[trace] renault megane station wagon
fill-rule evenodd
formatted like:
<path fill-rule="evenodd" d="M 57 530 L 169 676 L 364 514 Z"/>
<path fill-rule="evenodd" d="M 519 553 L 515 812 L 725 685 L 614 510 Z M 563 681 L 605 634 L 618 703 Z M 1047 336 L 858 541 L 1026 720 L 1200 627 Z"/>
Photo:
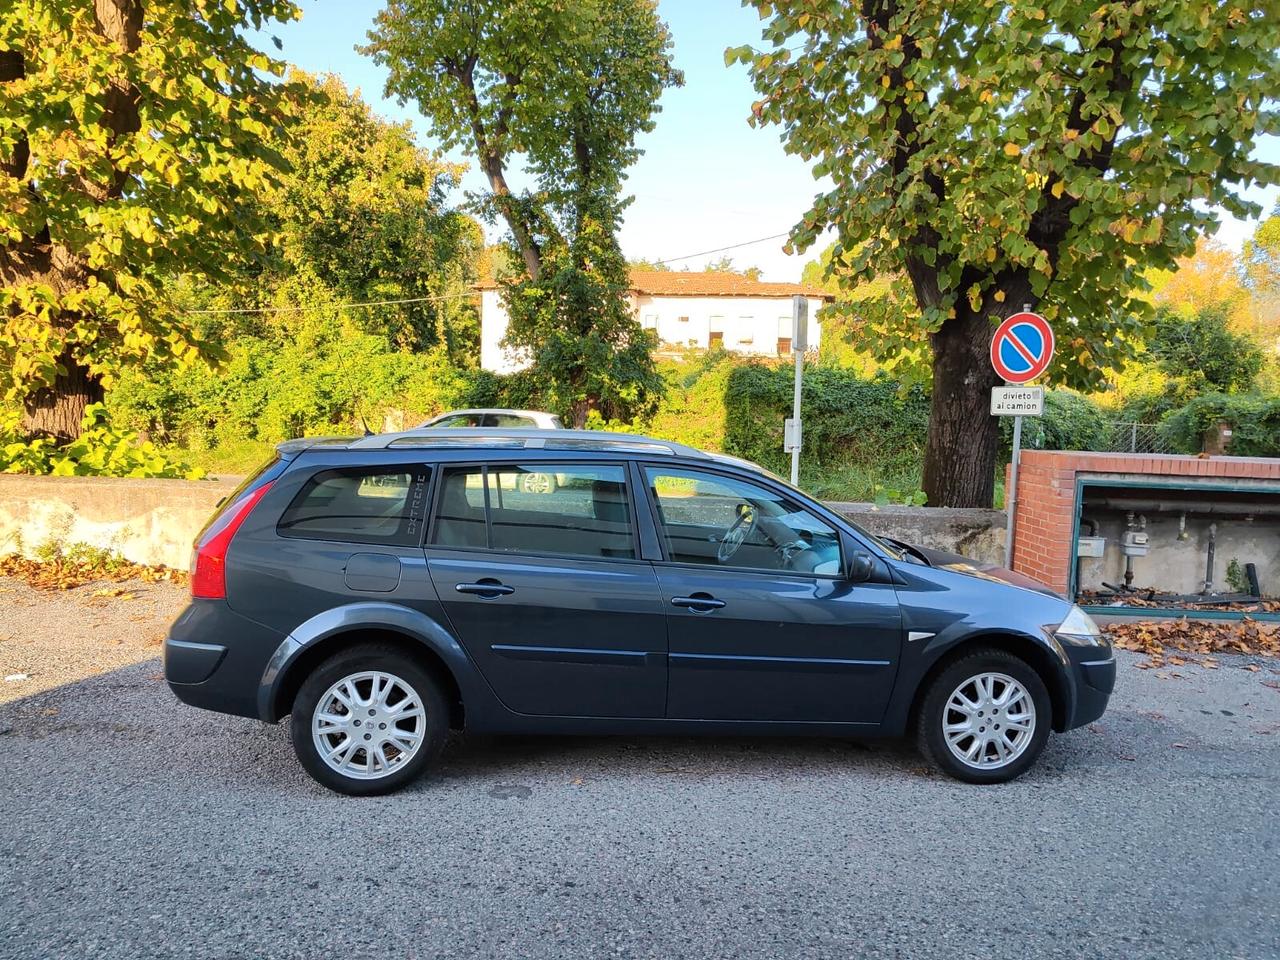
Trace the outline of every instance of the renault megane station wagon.
<path fill-rule="evenodd" d="M 432 766 L 450 728 L 490 733 L 912 736 L 937 768 L 962 780 L 982 784 L 1011 780 L 1033 766 L 1050 733 L 1084 725 L 1104 713 L 1116 667 L 1109 641 L 1081 609 L 1016 573 L 875 536 L 754 464 L 647 437 L 567 430 L 428 429 L 353 439 L 292 441 L 227 499 L 195 542 L 189 607 L 175 620 L 165 644 L 165 675 L 176 696 L 193 706 L 274 722 L 287 718 L 301 765 L 321 784 L 347 794 L 380 794 L 403 786 Z M 553 492 L 528 492 L 518 480 L 529 473 L 560 477 Z"/>

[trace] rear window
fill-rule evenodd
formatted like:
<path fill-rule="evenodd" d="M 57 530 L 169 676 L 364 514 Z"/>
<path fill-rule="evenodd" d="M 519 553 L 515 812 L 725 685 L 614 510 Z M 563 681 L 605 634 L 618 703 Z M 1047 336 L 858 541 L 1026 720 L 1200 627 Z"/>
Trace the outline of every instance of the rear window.
<path fill-rule="evenodd" d="M 445 471 L 432 539 L 434 545 L 517 553 L 610 559 L 630 559 L 635 557 L 633 534 L 624 467 L 611 465 L 549 464 L 499 465 L 455 468 Z"/>
<path fill-rule="evenodd" d="M 425 494 L 430 475 L 428 468 L 416 465 L 410 467 L 344 468 L 319 472 L 308 481 L 281 517 L 276 532 L 287 537 L 369 543 L 416 545 L 420 542 Z"/>

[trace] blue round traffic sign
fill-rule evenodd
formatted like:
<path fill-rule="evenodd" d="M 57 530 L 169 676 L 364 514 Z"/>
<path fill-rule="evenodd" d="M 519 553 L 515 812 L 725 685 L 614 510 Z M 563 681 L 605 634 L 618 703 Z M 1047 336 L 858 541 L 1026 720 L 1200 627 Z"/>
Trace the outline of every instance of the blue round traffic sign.
<path fill-rule="evenodd" d="M 993 367 L 998 375 L 1007 382 L 1018 384 L 1025 383 L 1036 378 L 1046 370 L 1052 358 L 1055 344 L 1053 332 L 1047 321 L 1036 313 L 1022 312 L 1013 315 L 1002 322 L 993 336 L 990 347 L 990 356 Z"/>

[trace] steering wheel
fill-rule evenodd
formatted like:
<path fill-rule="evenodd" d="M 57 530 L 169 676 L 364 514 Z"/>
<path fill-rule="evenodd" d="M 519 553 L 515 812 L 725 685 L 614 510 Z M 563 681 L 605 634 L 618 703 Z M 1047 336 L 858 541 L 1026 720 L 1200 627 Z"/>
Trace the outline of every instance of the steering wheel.
<path fill-rule="evenodd" d="M 717 549 L 717 560 L 721 563 L 727 563 L 736 553 L 755 527 L 756 517 L 754 508 L 748 506 L 741 510 L 733 524 L 728 528 L 723 536 Z"/>

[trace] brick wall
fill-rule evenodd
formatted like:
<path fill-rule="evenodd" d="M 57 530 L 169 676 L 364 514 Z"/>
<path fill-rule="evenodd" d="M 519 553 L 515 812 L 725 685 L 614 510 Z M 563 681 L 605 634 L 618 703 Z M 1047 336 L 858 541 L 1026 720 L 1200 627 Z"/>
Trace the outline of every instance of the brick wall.
<path fill-rule="evenodd" d="M 1018 483 L 1013 568 L 1065 594 L 1070 585 L 1077 476 L 1092 474 L 1124 475 L 1133 479 L 1144 477 L 1182 477 L 1202 480 L 1251 479 L 1280 481 L 1280 458 L 1209 457 L 1023 450 Z"/>

